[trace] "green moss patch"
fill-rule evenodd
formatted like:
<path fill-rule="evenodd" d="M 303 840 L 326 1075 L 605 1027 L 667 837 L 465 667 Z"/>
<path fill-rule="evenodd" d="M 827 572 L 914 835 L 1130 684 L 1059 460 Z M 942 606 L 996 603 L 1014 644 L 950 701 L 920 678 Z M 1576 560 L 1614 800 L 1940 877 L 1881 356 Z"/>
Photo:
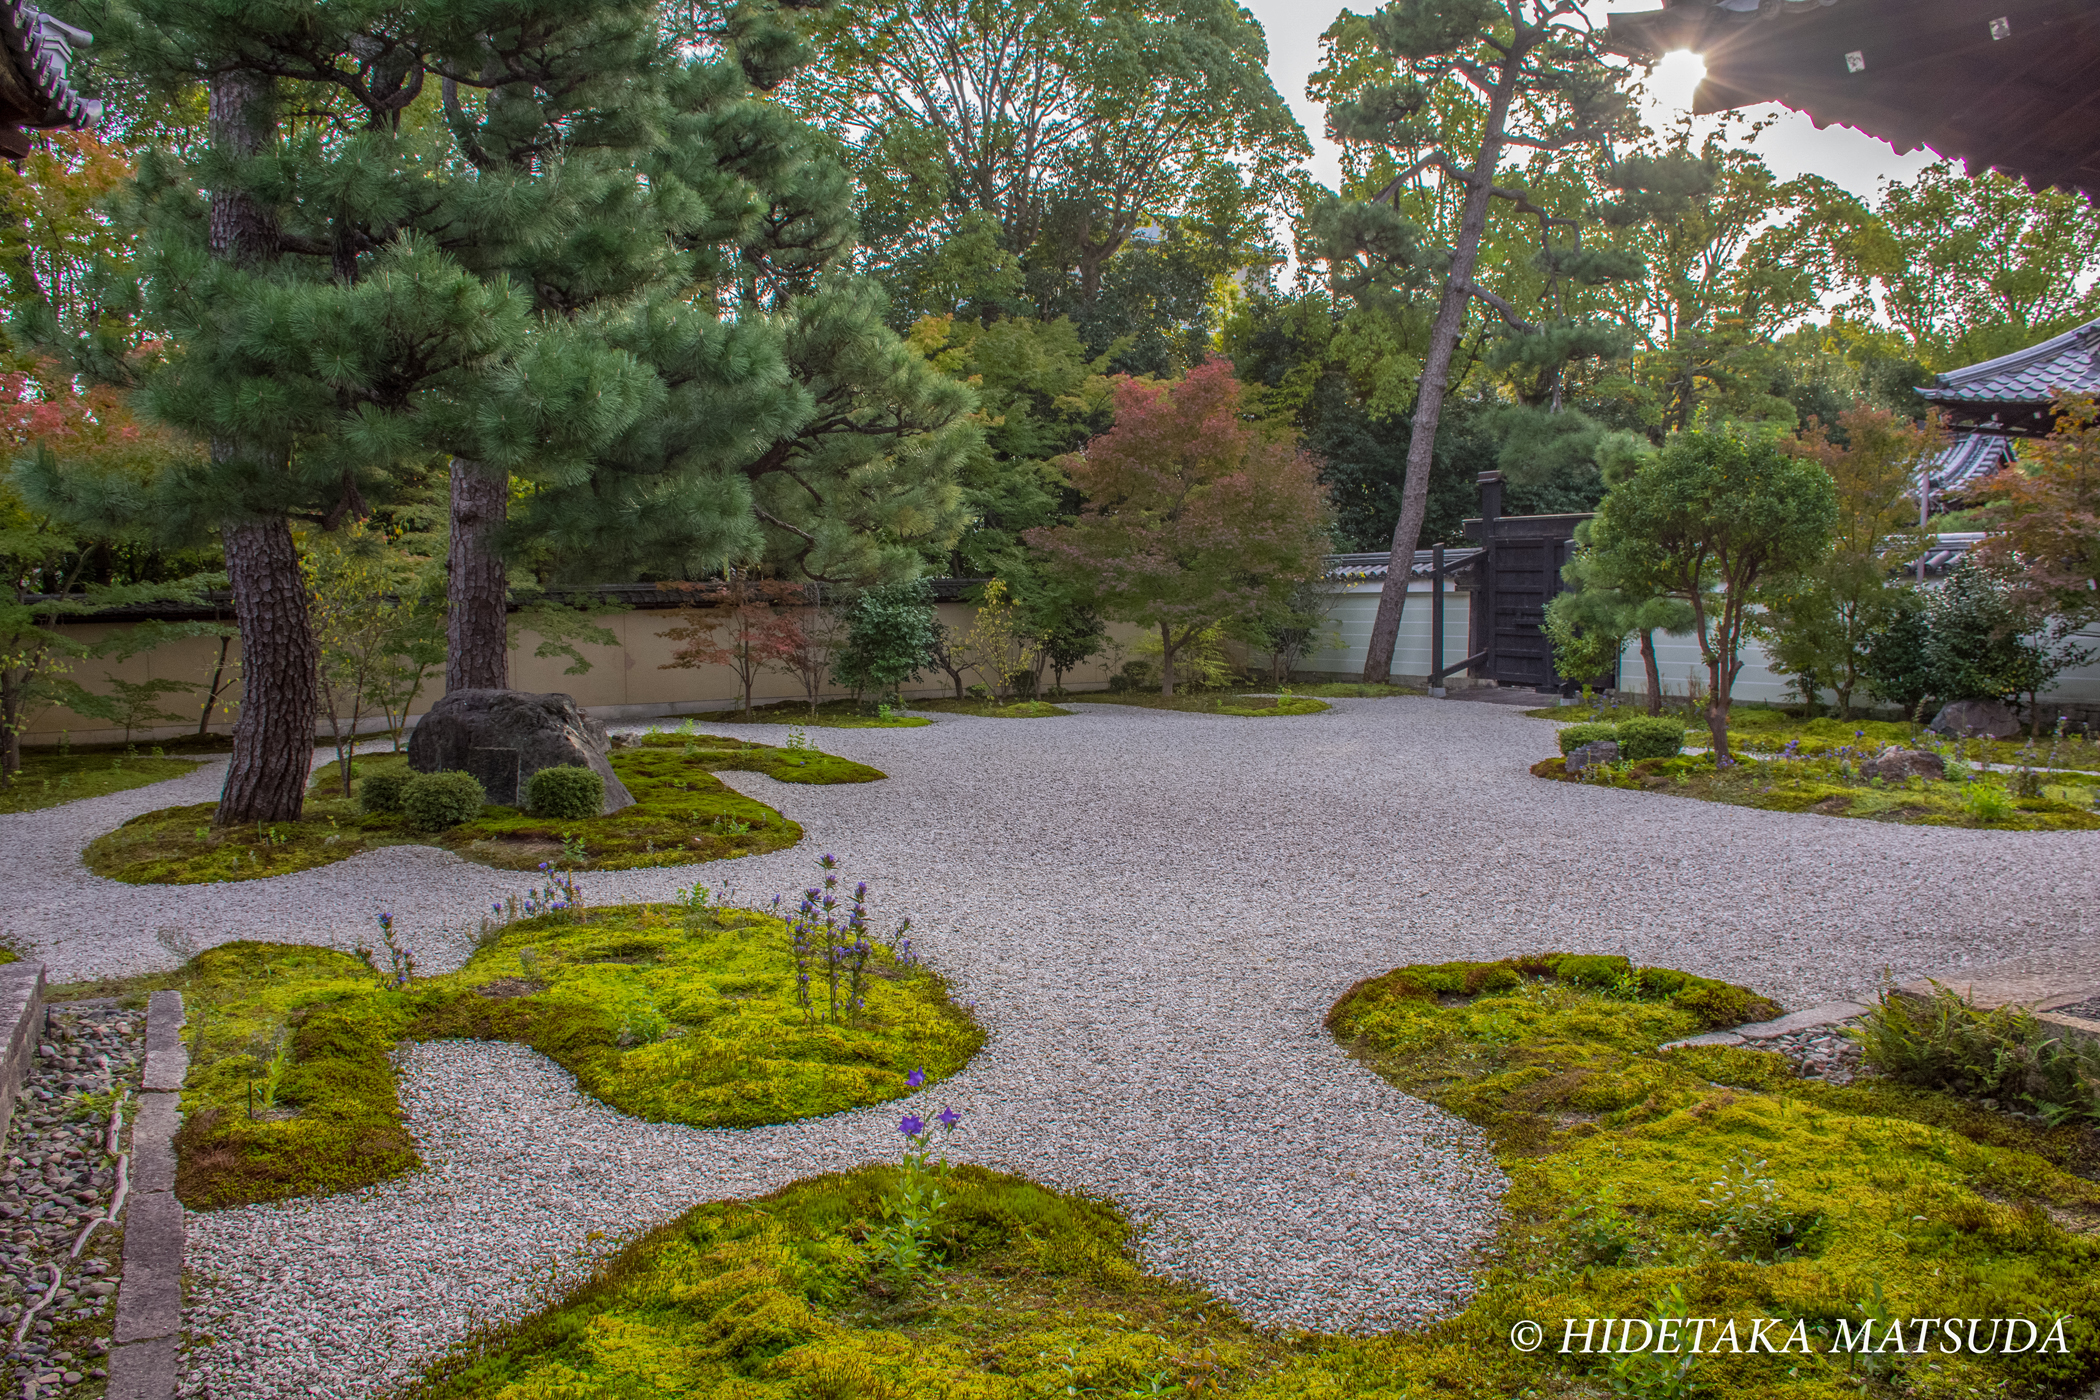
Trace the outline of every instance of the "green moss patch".
<path fill-rule="evenodd" d="M 922 727 L 931 723 L 927 718 L 905 714 L 902 707 L 893 707 L 888 714 L 865 714 L 858 702 L 848 699 L 821 702 L 814 710 L 804 701 L 784 701 L 755 706 L 751 709 L 711 711 L 700 717 L 700 722 L 710 725 L 748 723 L 829 728 L 887 728 Z M 906 707 L 919 708 L 908 701 Z"/>
<path fill-rule="evenodd" d="M 1297 696 L 1283 698 L 1226 692 L 1179 693 L 1173 696 L 1131 691 L 1118 693 L 1090 692 L 1064 697 L 1066 703 L 1116 704 L 1181 712 L 1256 717 L 1312 714 L 1331 709 L 1324 701 Z"/>
<path fill-rule="evenodd" d="M 1046 701 L 1025 700 L 1003 705 L 985 699 L 950 699 L 914 700 L 908 702 L 912 709 L 931 712 L 999 718 L 1037 718 L 1069 715 L 1075 712 Z"/>
<path fill-rule="evenodd" d="M 24 749 L 20 771 L 0 786 L 0 813 L 23 812 L 139 787 L 195 773 L 198 764 L 187 760 L 134 753 L 72 750 L 65 752 Z"/>
<path fill-rule="evenodd" d="M 915 1293 L 897 1295 L 872 1245 L 898 1177 L 886 1166 L 805 1180 L 754 1202 L 705 1204 L 620 1251 L 570 1296 L 532 1317 L 470 1337 L 404 1393 L 404 1400 L 546 1400 L 558 1396 L 1011 1400 L 1044 1395 L 1245 1397 L 1249 1400 L 1374 1400 L 1650 1397 L 1655 1400 L 1874 1400 L 2073 1396 L 2100 1365 L 2100 1187 L 2066 1169 L 2088 1159 L 2087 1136 L 1984 1110 L 1945 1095 L 1878 1084 L 1843 1089 L 1796 1079 L 1781 1056 L 1726 1046 L 1659 1052 L 1662 1043 L 1777 1008 L 1753 990 L 1608 956 L 1545 955 L 1494 962 L 1409 966 L 1353 987 L 1332 1010 L 1329 1025 L 1351 1052 L 1400 1087 L 1483 1124 L 1511 1177 L 1506 1220 L 1473 1300 L 1459 1315 L 1423 1329 L 1373 1338 L 1261 1335 L 1203 1293 L 1143 1276 L 1132 1262 L 1130 1226 L 1109 1207 L 972 1167 L 957 1168 L 937 1230 L 938 1273 Z M 1801 1324 L 1813 1353 L 1559 1355 L 1563 1318 L 1717 1319 L 1747 1336 L 1756 1317 Z M 1831 1353 L 1837 1326 L 1931 1317 L 2061 1316 L 2071 1351 L 1985 1357 L 1928 1352 Z M 1549 1344 L 1530 1354 L 1511 1346 L 1511 1330 L 1528 1319 L 1549 1329 Z"/>
<path fill-rule="evenodd" d="M 935 1244 L 943 1269 L 934 1284 L 905 1301 L 890 1295 L 871 1276 L 869 1243 L 896 1175 L 884 1166 L 812 1178 L 755 1201 L 701 1205 L 624 1249 L 564 1301 L 522 1321 L 472 1338 L 403 1393 L 400 1400 L 551 1400 L 555 1397 L 718 1397 L 722 1400 L 1016 1400 L 1046 1396 L 1229 1395 L 1278 1364 L 1288 1347 L 1251 1330 L 1205 1293 L 1141 1275 L 1129 1257 L 1130 1224 L 1108 1205 L 965 1165 L 952 1174 Z"/>
<path fill-rule="evenodd" d="M 317 772 L 300 822 L 223 830 L 212 827 L 215 802 L 145 813 L 89 843 L 83 860 L 96 875 L 137 884 L 188 884 L 265 878 L 329 864 L 369 850 L 400 844 L 436 845 L 497 869 L 532 870 L 546 863 L 569 870 L 606 870 L 678 865 L 765 852 L 793 845 L 801 837 L 801 827 L 766 805 L 736 793 L 712 775 L 731 770 L 762 772 L 784 782 L 822 784 L 879 780 L 881 771 L 806 747 L 783 748 L 706 735 L 654 734 L 611 755 L 611 764 L 637 801 L 612 815 L 556 822 L 505 806 L 485 806 L 479 819 L 436 833 L 417 832 L 402 815 L 362 813 L 357 795 L 365 776 L 406 766 L 406 755 L 365 755 L 355 759 L 351 796 L 343 796 L 338 766 L 330 762 Z"/>
<path fill-rule="evenodd" d="M 1850 749 L 1936 745 L 1970 763 L 2016 765 L 2100 773 L 2100 742 L 2069 732 L 2059 740 L 2047 732 L 2034 739 L 1943 739 L 1914 722 L 1805 716 L 1779 708 L 1736 705 L 1730 710 L 1729 737 L 1732 752 L 1752 754 L 1775 754 L 1790 748 L 1796 755 L 1812 757 L 1833 756 Z M 1639 706 L 1572 707 L 1526 711 L 1528 715 L 1561 723 L 1616 722 L 1645 713 Z M 1688 743 L 1707 743 L 1707 726 L 1703 712 L 1684 716 Z"/>
<path fill-rule="evenodd" d="M 400 1041 L 458 1038 L 514 1041 L 539 1050 L 575 1074 L 583 1090 L 633 1117 L 703 1127 L 746 1127 L 831 1113 L 900 1097 L 914 1068 L 937 1081 L 958 1071 L 981 1046 L 983 1035 L 934 974 L 879 947 L 867 965 L 860 1013 L 833 1018 L 821 967 L 809 1009 L 799 1005 L 790 935 L 782 921 L 748 911 L 646 905 L 544 914 L 497 929 L 460 972 L 396 985 L 357 956 L 299 945 L 239 942 L 198 954 L 176 981 L 188 999 L 192 1064 L 184 1091 L 178 1193 L 192 1207 L 207 1208 L 345 1190 L 387 1178 L 419 1164 L 401 1123 L 390 1053 Z"/>
<path fill-rule="evenodd" d="M 1746 753 L 1726 768 L 1717 768 L 1711 753 L 1588 768 L 1572 774 L 1559 756 L 1534 764 L 1530 771 L 1541 778 L 1665 794 L 1782 812 L 1803 812 L 1904 824 L 2023 831 L 2100 829 L 2095 800 L 2100 797 L 2100 779 L 2080 773 L 2044 774 L 2031 794 L 2018 793 L 2016 775 L 1984 772 L 1961 781 L 1909 780 L 1897 783 L 1860 779 L 1846 757 L 1756 757 Z"/>
<path fill-rule="evenodd" d="M 1779 1055 L 1728 1046 L 1656 1050 L 1739 1012 L 1754 992 L 1626 967 L 1602 976 L 1594 959 L 1574 978 L 1567 959 L 1403 968 L 1355 987 L 1333 1008 L 1328 1023 L 1345 1047 L 1398 1086 L 1479 1122 L 1493 1136 L 1511 1181 L 1496 1259 L 1464 1314 L 1424 1332 L 1341 1347 L 1255 1391 L 1262 1396 L 1618 1394 L 1761 1400 L 1765 1397 L 2068 1395 L 2100 1368 L 2100 1186 L 2065 1169 L 2090 1160 L 2086 1135 L 1993 1113 L 1938 1094 L 1870 1084 L 1843 1089 L 1797 1078 Z M 1670 1388 L 1678 1357 L 1558 1355 L 1564 1318 L 1634 1318 L 1652 1324 L 1667 1316 L 1734 1318 L 1745 1335 L 1757 1316 L 1803 1323 L 1816 1354 L 1700 1355 Z M 1856 1332 L 1866 1318 L 2050 1318 L 2067 1313 L 2068 1355 L 1829 1354 L 1840 1319 Z M 1546 1325 L 1552 1345 L 1533 1355 L 1512 1348 L 1509 1331 L 1526 1318 Z"/>

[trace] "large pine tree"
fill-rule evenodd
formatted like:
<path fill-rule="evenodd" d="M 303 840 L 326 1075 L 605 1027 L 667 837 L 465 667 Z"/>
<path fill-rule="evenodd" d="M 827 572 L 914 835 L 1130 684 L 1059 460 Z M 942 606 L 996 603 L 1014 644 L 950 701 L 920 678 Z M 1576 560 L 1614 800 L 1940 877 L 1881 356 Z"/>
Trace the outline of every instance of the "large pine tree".
<path fill-rule="evenodd" d="M 881 575 L 907 567 L 913 543 L 956 527 L 954 472 L 969 398 L 910 355 L 881 324 L 879 297 L 828 270 L 850 244 L 843 179 L 812 155 L 809 135 L 751 94 L 800 59 L 791 31 L 759 14 L 738 14 L 713 58 L 671 40 L 649 4 L 425 1 L 404 6 L 298 0 L 264 8 L 140 0 L 83 11 L 131 72 L 160 87 L 208 94 L 206 140 L 184 158 L 159 152 L 141 164 L 136 204 L 148 228 L 144 312 L 173 347 L 162 361 L 131 367 L 155 416 L 212 444 L 207 465 L 172 481 L 158 512 L 171 530 L 216 528 L 224 541 L 243 641 L 246 691 L 219 822 L 284 820 L 298 815 L 312 748 L 315 653 L 290 525 L 299 519 L 334 526 L 384 501 L 401 466 L 442 454 L 454 463 L 451 686 L 504 684 L 506 561 L 528 538 L 557 568 L 698 567 L 772 562 L 826 577 Z"/>

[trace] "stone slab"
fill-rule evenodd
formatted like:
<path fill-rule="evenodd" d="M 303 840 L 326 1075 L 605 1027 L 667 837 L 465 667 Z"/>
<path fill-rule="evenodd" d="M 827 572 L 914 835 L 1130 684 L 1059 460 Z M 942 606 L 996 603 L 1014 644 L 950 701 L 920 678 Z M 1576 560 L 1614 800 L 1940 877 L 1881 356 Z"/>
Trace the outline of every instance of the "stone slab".
<path fill-rule="evenodd" d="M 186 1076 L 188 1061 L 186 1051 L 178 1048 L 173 1050 L 148 1050 L 142 1075 L 142 1089 L 148 1092 L 176 1093 L 182 1089 Z"/>
<path fill-rule="evenodd" d="M 120 1344 L 172 1336 L 179 1330 L 181 1318 L 181 1276 L 185 1227 L 183 1207 L 170 1190 L 131 1195 L 125 1207 L 123 1260 L 115 1316 L 115 1341 Z"/>
<path fill-rule="evenodd" d="M 134 1119 L 129 1172 L 132 1193 L 172 1192 L 175 1182 L 176 1156 L 171 1142 L 179 1126 L 179 1094 L 171 1092 L 147 1092 L 140 1095 L 139 1109 Z"/>
<path fill-rule="evenodd" d="M 0 1027 L 5 1027 L 4 1059 L 0 1059 L 0 1143 L 5 1141 L 17 1095 L 39 1046 L 44 1025 L 44 995 L 46 987 L 46 965 L 35 962 L 18 962 L 0 965 Z"/>
<path fill-rule="evenodd" d="M 108 1378 L 106 1392 L 107 1400 L 167 1400 L 175 1395 L 177 1386 L 178 1338 L 170 1336 L 117 1346 L 107 1358 Z"/>
<path fill-rule="evenodd" d="M 1840 1023 L 1866 1014 L 1869 1008 L 1860 1004 L 1848 1002 L 1834 1002 L 1792 1013 L 1767 1022 L 1747 1024 L 1733 1028 L 1733 1033 L 1745 1040 L 1769 1039 Z"/>
<path fill-rule="evenodd" d="M 158 1051 L 172 1051 L 182 1049 L 180 1033 L 184 1023 L 183 1001 L 179 992 L 164 990 L 153 993 L 149 1000 L 147 1015 L 146 1048 L 149 1054 Z"/>
<path fill-rule="evenodd" d="M 1748 1024 L 1667 1043 L 1657 1048 L 1667 1050 L 1684 1047 L 1713 1045 L 1741 1045 L 1841 1023 L 1865 1014 L 1868 1008 L 1856 1003 L 1834 1002 L 1796 1012 L 1765 1022 Z"/>

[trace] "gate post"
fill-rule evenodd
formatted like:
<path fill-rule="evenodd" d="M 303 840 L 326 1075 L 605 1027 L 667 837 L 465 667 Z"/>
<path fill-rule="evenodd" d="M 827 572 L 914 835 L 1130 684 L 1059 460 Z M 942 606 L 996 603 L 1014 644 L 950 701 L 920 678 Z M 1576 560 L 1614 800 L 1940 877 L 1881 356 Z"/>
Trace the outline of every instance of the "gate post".
<path fill-rule="evenodd" d="M 1428 695 L 1441 698 L 1446 692 L 1442 670 L 1445 663 L 1444 646 L 1444 551 L 1440 543 L 1432 547 L 1432 599 L 1431 603 L 1432 619 Z"/>
<path fill-rule="evenodd" d="M 1477 478 L 1481 507 L 1481 542 L 1484 553 L 1475 605 L 1479 609 L 1482 632 L 1480 645 L 1474 650 L 1485 655 L 1484 666 L 1489 677 L 1497 675 L 1499 659 L 1498 635 L 1499 629 L 1496 611 L 1497 526 L 1502 510 L 1504 475 L 1498 471 L 1481 472 Z"/>

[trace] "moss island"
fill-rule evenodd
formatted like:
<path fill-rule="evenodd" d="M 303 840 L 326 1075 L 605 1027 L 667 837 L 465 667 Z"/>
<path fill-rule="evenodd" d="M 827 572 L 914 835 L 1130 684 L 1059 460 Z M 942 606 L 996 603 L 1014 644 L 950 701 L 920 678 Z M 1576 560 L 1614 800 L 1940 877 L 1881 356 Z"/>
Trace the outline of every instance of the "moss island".
<path fill-rule="evenodd" d="M 132 819 L 88 844 L 83 859 L 93 873 L 131 884 L 188 884 L 265 878 L 334 863 L 368 850 L 403 844 L 437 845 L 481 864 L 523 871 L 551 862 L 573 870 L 608 870 L 677 865 L 766 852 L 792 846 L 802 835 L 800 826 L 761 802 L 744 797 L 712 776 L 718 771 L 755 771 L 788 783 L 824 784 L 878 781 L 886 775 L 874 768 L 799 745 L 778 747 L 703 734 L 651 733 L 634 745 L 613 750 L 609 762 L 636 802 L 613 815 L 554 821 L 512 807 L 484 806 L 480 817 L 438 832 L 417 831 L 403 814 L 362 812 L 359 786 L 374 773 L 406 768 L 405 754 L 371 754 L 355 758 L 351 791 L 345 795 L 337 763 L 316 770 L 301 821 L 221 830 L 211 825 L 216 803 L 161 809 Z"/>
<path fill-rule="evenodd" d="M 941 1267 L 921 1290 L 900 1292 L 872 1259 L 900 1170 L 885 1165 L 802 1181 L 759 1201 L 703 1205 L 625 1248 L 560 1304 L 472 1338 L 404 1393 L 415 1400 L 547 1400 L 568 1395 L 996 1400 L 1047 1395 L 1199 1395 L 1271 1400 L 1632 1396 L 1716 1400 L 2075 1395 L 2100 1368 L 2100 1188 L 2091 1180 L 2100 1152 L 2089 1129 L 2047 1126 L 1938 1093 L 1871 1081 L 1847 1088 L 1798 1078 L 1782 1055 L 1733 1047 L 1658 1048 L 1681 1037 L 1777 1012 L 1755 991 L 1615 958 L 1551 956 L 1405 967 L 1350 989 L 1328 1022 L 1342 1045 L 1400 1088 L 1449 1108 L 1487 1130 L 1510 1177 L 1506 1219 L 1465 1311 L 1421 1330 L 1370 1338 L 1262 1334 L 1199 1290 L 1145 1276 L 1136 1266 L 1131 1225 L 1105 1204 L 974 1168 L 956 1168 L 935 1236 Z M 1521 1320 L 1780 1317 L 1812 1340 L 1808 1354 L 1558 1354 L 1558 1341 L 1526 1354 L 1508 1340 Z M 1951 1316 L 2065 1318 L 2067 1351 L 1978 1356 L 1924 1350 L 1832 1351 L 1839 1325 Z"/>
<path fill-rule="evenodd" d="M 873 944 L 858 980 L 862 1009 L 832 1005 L 820 954 L 808 1002 L 799 997 L 793 941 L 784 921 L 746 909 L 710 907 L 701 892 L 685 904 L 581 908 L 570 886 L 557 882 L 527 907 L 547 911 L 488 930 L 482 946 L 458 973 L 409 980 L 385 947 L 356 955 L 303 945 L 236 942 L 197 954 L 176 981 L 189 1003 L 192 1066 L 184 1089 L 177 1192 L 190 1207 L 207 1208 L 352 1189 L 416 1168 L 420 1164 L 401 1120 L 391 1053 L 399 1042 L 451 1038 L 513 1041 L 539 1050 L 575 1074 L 582 1090 L 637 1118 L 703 1127 L 746 1127 L 832 1113 L 901 1096 L 914 1069 L 937 1081 L 959 1070 L 982 1044 L 982 1032 L 904 945 Z"/>

